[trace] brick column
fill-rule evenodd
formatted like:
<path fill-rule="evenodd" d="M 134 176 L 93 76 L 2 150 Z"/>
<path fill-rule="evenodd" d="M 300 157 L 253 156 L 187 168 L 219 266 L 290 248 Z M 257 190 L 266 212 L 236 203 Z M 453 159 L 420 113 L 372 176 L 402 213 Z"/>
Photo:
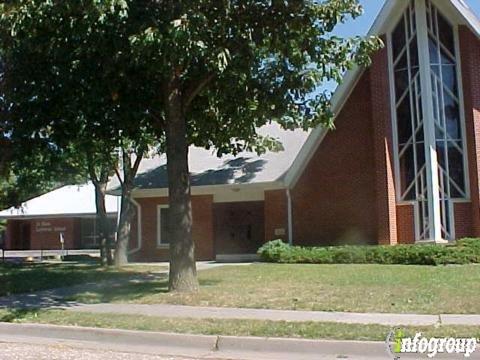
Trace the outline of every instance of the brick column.
<path fill-rule="evenodd" d="M 280 190 L 265 191 L 264 209 L 265 215 L 265 242 L 278 239 L 288 241 L 288 231 L 287 198 L 285 188 Z M 280 232 L 276 234 L 276 230 Z"/>
<path fill-rule="evenodd" d="M 464 26 L 460 26 L 459 31 L 461 58 L 462 80 L 463 84 L 465 109 L 466 134 L 468 157 L 469 175 L 472 210 L 472 236 L 480 236 L 480 178 L 479 174 L 480 164 L 480 42 L 470 30 Z"/>
<path fill-rule="evenodd" d="M 386 46 L 373 56 L 370 71 L 371 94 L 372 108 L 372 118 L 375 159 L 377 222 L 377 236 L 379 244 L 388 245 L 393 245 L 397 244 L 396 199 L 395 195 L 393 158 L 391 110 L 390 103 L 390 92 L 388 70 L 388 57 L 387 48 Z M 383 37 L 384 44 L 386 42 L 385 37 Z"/>

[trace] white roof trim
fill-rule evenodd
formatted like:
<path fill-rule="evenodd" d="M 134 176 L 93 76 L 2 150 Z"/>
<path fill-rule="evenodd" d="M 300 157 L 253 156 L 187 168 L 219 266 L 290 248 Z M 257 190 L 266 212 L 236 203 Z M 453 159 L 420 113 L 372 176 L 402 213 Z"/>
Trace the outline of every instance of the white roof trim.
<path fill-rule="evenodd" d="M 465 25 L 469 26 L 470 29 L 480 38 L 480 20 L 477 16 L 466 3 L 462 0 L 450 0 L 452 4 L 462 18 L 466 21 Z"/>
<path fill-rule="evenodd" d="M 285 184 L 287 188 L 293 188 L 328 132 L 329 131 L 320 125 L 312 131 L 285 176 Z M 392 18 L 401 13 L 398 8 L 405 7 L 408 3 L 404 0 L 387 0 L 366 36 L 379 36 L 390 31 L 392 26 L 397 22 L 392 22 Z M 332 97 L 332 109 L 334 114 L 338 115 L 352 92 L 365 69 L 362 67 L 357 66 L 346 73 L 341 83 L 336 89 Z M 465 23 L 476 35 L 480 37 L 480 20 L 464 2 L 463 0 L 441 0 L 444 2 L 449 2 L 458 13 Z"/>
<path fill-rule="evenodd" d="M 274 181 L 272 182 L 249 183 L 212 185 L 192 186 L 191 193 L 193 196 L 204 195 L 222 195 L 226 193 L 236 192 L 240 191 L 245 192 L 254 192 L 258 190 L 265 191 L 285 189 L 284 183 L 280 181 Z M 140 189 L 137 188 L 132 191 L 132 197 L 136 199 L 140 198 L 155 197 L 168 197 L 168 188 L 162 188 Z M 111 191 L 110 194 L 115 195 L 117 191 Z"/>

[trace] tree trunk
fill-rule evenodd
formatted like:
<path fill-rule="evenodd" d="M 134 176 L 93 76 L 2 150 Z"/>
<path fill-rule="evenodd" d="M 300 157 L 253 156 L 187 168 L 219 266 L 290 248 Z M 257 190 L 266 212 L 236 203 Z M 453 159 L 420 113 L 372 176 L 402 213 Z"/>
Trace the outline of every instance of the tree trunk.
<path fill-rule="evenodd" d="M 133 204 L 131 198 L 131 194 L 133 187 L 136 170 L 132 170 L 132 167 L 130 155 L 125 149 L 122 149 L 123 167 L 123 179 L 120 179 L 120 175 L 118 175 L 122 187 L 121 208 L 120 216 L 117 234 L 117 239 L 115 255 L 115 266 L 119 268 L 127 264 L 128 264 L 128 247 L 130 239 L 131 229 L 131 225 L 134 214 Z"/>
<path fill-rule="evenodd" d="M 107 266 L 112 264 L 113 262 L 109 237 L 109 227 L 107 214 L 105 202 L 105 195 L 107 186 L 107 182 L 100 182 L 94 181 L 95 191 L 95 196 L 96 204 L 98 237 L 99 239 L 101 258 L 101 262 L 103 266 Z"/>
<path fill-rule="evenodd" d="M 188 146 L 186 121 L 182 107 L 182 98 L 179 75 L 173 75 L 166 89 L 166 131 L 167 153 L 167 167 L 169 192 L 168 233 L 170 245 L 170 261 L 169 290 L 177 292 L 191 292 L 198 291 L 198 284 L 194 251 L 194 244 L 192 236 L 192 217 L 189 170 L 188 165 Z"/>
<path fill-rule="evenodd" d="M 121 210 L 120 217 L 117 234 L 117 239 L 115 255 L 115 266 L 119 268 L 127 264 L 128 264 L 128 248 L 130 237 L 131 230 L 131 226 L 134 215 L 134 206 L 131 200 L 131 189 L 127 191 L 122 190 L 121 206 Z"/>

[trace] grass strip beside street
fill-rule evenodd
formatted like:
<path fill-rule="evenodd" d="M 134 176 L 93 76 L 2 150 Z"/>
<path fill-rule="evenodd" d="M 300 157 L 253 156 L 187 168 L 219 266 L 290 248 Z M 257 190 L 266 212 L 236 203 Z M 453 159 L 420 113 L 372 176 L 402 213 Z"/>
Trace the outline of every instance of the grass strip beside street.
<path fill-rule="evenodd" d="M 63 310 L 24 310 L 20 311 L 0 310 L 0 321 L 4 322 L 27 323 L 33 323 L 117 329 L 166 332 L 196 334 L 234 336 L 279 337 L 314 339 L 358 340 L 383 341 L 391 329 L 390 326 L 332 323 L 271 321 L 249 320 L 197 319 L 166 318 L 131 315 L 80 313 Z M 417 331 L 428 337 L 475 337 L 480 338 L 480 326 L 420 326 L 416 327 L 408 326 L 402 328 L 407 336 L 414 336 Z"/>

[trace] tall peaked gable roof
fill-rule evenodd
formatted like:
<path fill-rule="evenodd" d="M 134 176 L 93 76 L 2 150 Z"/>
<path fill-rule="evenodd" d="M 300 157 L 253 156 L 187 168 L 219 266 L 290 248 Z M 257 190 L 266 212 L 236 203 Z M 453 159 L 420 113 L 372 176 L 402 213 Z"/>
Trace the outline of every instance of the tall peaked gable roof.
<path fill-rule="evenodd" d="M 285 177 L 285 185 L 289 188 L 294 186 L 318 148 L 328 131 L 325 127 L 319 126 L 311 132 L 304 145 L 291 166 Z M 480 38 L 480 20 L 465 2 L 464 0 L 435 0 L 435 5 L 439 6 L 441 10 L 446 11 L 447 15 L 454 23 L 467 26 L 476 36 Z M 410 0 L 386 0 L 385 3 L 373 23 L 367 35 L 370 36 L 381 36 L 393 30 L 393 26 L 397 23 L 396 19 L 400 19 L 403 9 Z M 332 107 L 334 114 L 339 114 L 361 76 L 366 71 L 364 67 L 357 66 L 345 73 L 342 83 L 336 89 L 332 98 Z"/>

